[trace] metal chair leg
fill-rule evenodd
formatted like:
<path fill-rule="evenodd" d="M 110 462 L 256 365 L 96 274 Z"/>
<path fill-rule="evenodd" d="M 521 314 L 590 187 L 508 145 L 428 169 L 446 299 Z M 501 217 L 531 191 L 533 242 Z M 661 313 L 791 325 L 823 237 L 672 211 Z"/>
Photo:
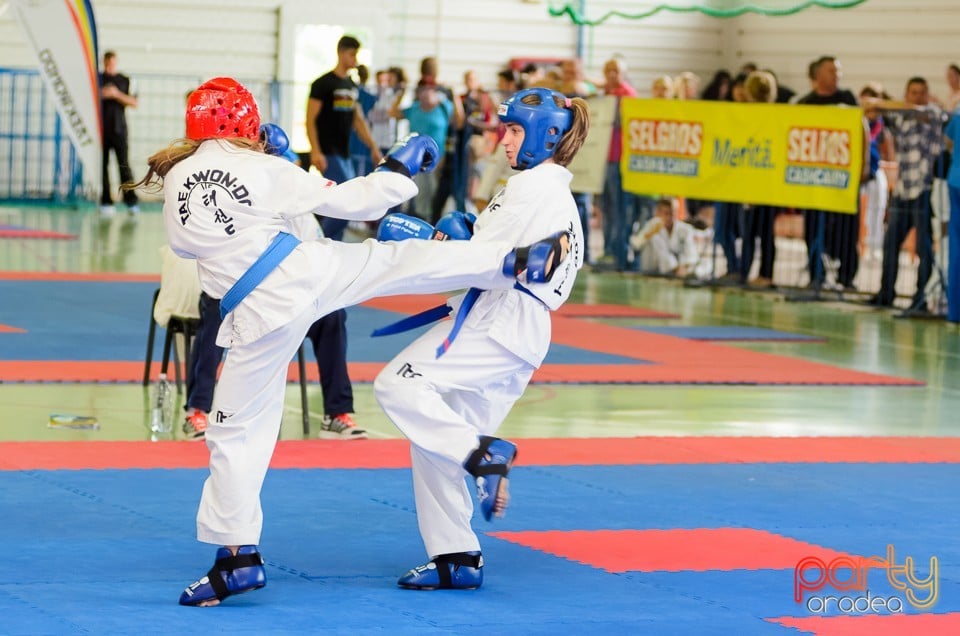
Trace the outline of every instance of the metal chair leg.
<path fill-rule="evenodd" d="M 181 376 L 179 362 L 179 358 L 174 340 L 176 330 L 174 326 L 173 319 L 167 324 L 163 350 L 163 354 L 161 366 L 161 374 L 168 374 L 171 351 L 174 359 L 174 372 L 177 390 L 178 394 L 182 391 L 181 386 Z"/>
<path fill-rule="evenodd" d="M 158 288 L 154 293 L 150 311 L 150 320 L 148 332 L 148 338 L 145 359 L 145 363 L 142 384 L 144 387 L 149 386 L 153 352 L 156 329 L 156 321 L 154 320 L 153 313 L 160 290 Z"/>
<path fill-rule="evenodd" d="M 195 321 L 186 318 L 183 322 L 184 353 L 183 374 L 184 384 L 188 386 L 191 370 L 191 342 L 194 336 L 195 330 Z M 178 394 L 181 392 L 178 384 Z"/>
<path fill-rule="evenodd" d="M 305 357 L 304 346 L 302 342 L 298 352 L 298 359 L 300 382 L 300 388 L 302 411 L 302 424 L 304 437 L 309 437 L 310 433 L 310 423 L 309 408 L 307 394 L 306 362 Z"/>

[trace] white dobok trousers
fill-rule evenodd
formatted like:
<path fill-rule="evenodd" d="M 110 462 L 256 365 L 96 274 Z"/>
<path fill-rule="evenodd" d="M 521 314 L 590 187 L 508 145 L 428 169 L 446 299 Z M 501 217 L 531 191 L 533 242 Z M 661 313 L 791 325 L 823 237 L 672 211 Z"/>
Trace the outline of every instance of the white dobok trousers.
<path fill-rule="evenodd" d="M 311 324 L 329 312 L 379 296 L 409 293 L 434 293 L 472 287 L 509 288 L 514 282 L 500 273 L 501 264 L 510 247 L 501 243 L 420 241 L 382 243 L 367 241 L 362 243 L 304 244 L 297 249 L 319 250 L 321 258 L 325 250 L 335 250 L 337 256 L 328 260 L 338 271 L 318 295 L 315 302 L 283 326 L 248 344 L 234 345 L 228 352 L 216 390 L 206 442 L 210 452 L 210 475 L 204 483 L 197 519 L 197 537 L 200 541 L 220 545 L 243 545 L 259 543 L 262 526 L 260 492 L 281 426 L 287 369 Z M 269 288 L 270 276 L 261 283 Z"/>
<path fill-rule="evenodd" d="M 437 360 L 436 349 L 450 333 L 452 321 L 444 321 L 435 326 L 396 356 L 380 373 L 375 382 L 375 397 L 387 415 L 411 441 L 412 474 L 419 529 L 429 556 L 479 550 L 479 540 L 471 528 L 473 480 L 462 465 L 477 446 L 479 435 L 493 435 L 527 385 L 535 368 L 492 340 L 485 332 L 463 327 L 446 353 Z"/>

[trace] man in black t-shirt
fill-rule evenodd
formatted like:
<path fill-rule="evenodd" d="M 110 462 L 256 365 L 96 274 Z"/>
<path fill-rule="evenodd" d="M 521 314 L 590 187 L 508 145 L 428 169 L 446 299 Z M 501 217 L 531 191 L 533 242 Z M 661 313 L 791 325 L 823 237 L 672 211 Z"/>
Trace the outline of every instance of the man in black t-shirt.
<path fill-rule="evenodd" d="M 101 211 L 104 215 L 112 215 L 115 211 L 113 204 L 109 173 L 109 154 L 112 149 L 118 164 L 121 183 L 133 182 L 133 176 L 128 159 L 128 133 L 125 115 L 125 107 L 135 108 L 138 104 L 138 98 L 132 92 L 130 78 L 117 72 L 117 59 L 114 51 L 106 51 L 103 57 L 103 72 L 99 75 L 100 83 L 102 118 L 102 178 Z M 123 191 L 123 198 L 131 214 L 135 214 L 139 211 L 137 194 L 132 189 Z"/>
<path fill-rule="evenodd" d="M 307 135 L 310 145 L 310 162 L 305 168 L 314 167 L 330 180 L 340 183 L 356 177 L 356 172 L 350 154 L 351 130 L 371 150 L 372 165 L 376 166 L 381 160 L 380 150 L 369 131 L 359 100 L 359 89 L 349 74 L 356 66 L 360 41 L 346 34 L 337 42 L 337 67 L 312 82 L 306 116 Z M 341 308 L 317 321 L 308 332 L 320 370 L 323 389 L 325 415 L 319 435 L 323 438 L 359 440 L 367 437 L 365 431 L 358 427 L 352 418 L 354 411 L 352 386 L 347 367 L 347 312 Z M 335 240 L 342 240 L 348 220 L 317 216 L 325 236 Z"/>
<path fill-rule="evenodd" d="M 854 290 L 853 280 L 857 272 L 859 261 L 857 246 L 860 222 L 859 197 L 857 214 L 836 213 L 813 210 L 805 210 L 805 237 L 808 250 L 808 263 L 811 287 L 819 290 L 826 278 L 822 259 L 823 253 L 840 262 L 836 281 L 844 290 Z M 809 65 L 808 74 L 813 86 L 811 92 L 800 98 L 796 103 L 808 105 L 840 105 L 859 106 L 856 97 L 848 90 L 838 88 L 841 71 L 839 64 L 833 56 L 822 56 Z M 869 146 L 864 143 L 866 153 L 863 170 L 869 170 Z"/>
<path fill-rule="evenodd" d="M 328 179 L 341 183 L 356 176 L 350 156 L 350 134 L 353 129 L 361 141 L 370 148 L 373 166 L 377 165 L 381 159 L 381 153 L 370 133 L 359 102 L 359 90 L 349 74 L 357 65 L 357 53 L 361 45 L 356 38 L 346 35 L 338 40 L 337 49 L 338 62 L 334 69 L 315 80 L 311 86 L 307 107 L 306 122 L 307 136 L 311 147 L 310 164 L 315 167 Z M 320 219 L 326 237 L 338 240 L 342 238 L 347 221 L 324 217 Z"/>

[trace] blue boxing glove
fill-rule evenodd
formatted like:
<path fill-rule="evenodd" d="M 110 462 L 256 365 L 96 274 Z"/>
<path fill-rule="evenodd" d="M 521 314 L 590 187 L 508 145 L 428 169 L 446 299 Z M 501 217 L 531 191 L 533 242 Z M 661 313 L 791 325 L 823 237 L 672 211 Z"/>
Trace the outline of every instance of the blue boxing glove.
<path fill-rule="evenodd" d="M 505 276 L 517 278 L 520 282 L 535 283 L 544 283 L 550 281 L 558 266 L 566 255 L 569 248 L 569 238 L 566 232 L 560 232 L 526 247 L 515 248 L 504 259 L 502 271 Z"/>
<path fill-rule="evenodd" d="M 399 241 L 411 239 L 432 239 L 436 233 L 434 227 L 429 223 L 416 217 L 398 213 L 394 213 L 383 218 L 378 227 L 377 236 L 377 241 Z"/>
<path fill-rule="evenodd" d="M 470 240 L 473 235 L 473 227 L 476 220 L 476 214 L 454 211 L 444 216 L 437 222 L 435 238 L 441 240 Z"/>
<path fill-rule="evenodd" d="M 260 140 L 263 144 L 265 153 L 276 156 L 286 157 L 289 150 L 289 139 L 286 133 L 280 126 L 271 123 L 261 124 L 259 131 Z"/>
<path fill-rule="evenodd" d="M 396 143 L 387 153 L 378 165 L 375 171 L 389 170 L 410 177 L 420 172 L 430 173 L 436 166 L 440 153 L 436 142 L 429 136 L 412 133 Z"/>

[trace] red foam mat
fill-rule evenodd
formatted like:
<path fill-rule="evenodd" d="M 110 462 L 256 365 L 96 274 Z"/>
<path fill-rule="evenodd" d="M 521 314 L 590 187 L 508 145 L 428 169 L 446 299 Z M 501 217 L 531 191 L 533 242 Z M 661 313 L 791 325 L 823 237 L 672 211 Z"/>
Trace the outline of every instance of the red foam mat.
<path fill-rule="evenodd" d="M 680 314 L 670 313 L 639 307 L 605 304 L 582 304 L 566 303 L 555 314 L 556 316 L 571 317 L 600 317 L 623 318 L 647 318 L 666 319 L 679 318 Z"/>
<path fill-rule="evenodd" d="M 35 239 L 58 240 L 73 240 L 78 237 L 72 234 L 43 230 L 39 230 L 27 228 L 21 228 L 6 226 L 0 227 L 0 239 Z"/>
<path fill-rule="evenodd" d="M 771 622 L 797 629 L 804 633 L 812 633 L 818 636 L 861 636 L 867 634 L 871 636 L 902 636 L 906 634 L 925 635 L 937 635 L 960 634 L 960 612 L 940 614 L 900 614 L 886 615 L 786 617 L 765 619 Z"/>
<path fill-rule="evenodd" d="M 682 529 L 658 529 L 511 531 L 487 532 L 492 536 L 613 573 L 638 572 L 723 571 L 773 569 L 792 569 L 804 557 L 814 553 L 826 560 L 855 556 L 771 532 L 752 528 L 686 528 Z"/>
<path fill-rule="evenodd" d="M 922 386 L 923 382 L 912 379 L 851 370 L 826 364 L 744 349 L 722 343 L 695 341 L 680 337 L 592 322 L 588 323 L 576 317 L 565 316 L 562 311 L 553 317 L 553 343 L 644 361 L 638 364 L 544 364 L 532 377 L 536 383 L 710 384 L 765 385 L 903 385 Z M 142 363 L 132 361 L 0 361 L 0 382 L 138 382 L 143 376 Z M 364 304 L 371 307 L 406 313 L 414 313 L 443 302 L 444 296 L 400 296 L 375 299 Z M 385 362 L 349 363 L 350 378 L 356 382 L 372 382 Z M 60 279 L 91 280 L 151 280 L 149 275 L 107 274 L 56 274 Z M 614 306 L 571 305 L 566 311 L 590 315 L 600 315 Z M 14 273 L 28 279 L 33 276 L 41 280 L 53 273 Z M 298 381 L 297 365 L 292 365 L 287 378 L 291 381 Z M 318 381 L 317 369 L 308 369 L 308 380 Z M 158 372 L 158 363 L 153 370 L 153 378 Z M 630 312 L 636 308 L 619 308 Z"/>
<path fill-rule="evenodd" d="M 60 272 L 38 271 L 0 271 L 0 280 L 47 281 L 82 281 L 105 282 L 160 282 L 160 274 L 146 274 L 111 272 Z"/>
<path fill-rule="evenodd" d="M 552 342 L 572 346 L 586 347 L 593 351 L 622 356 L 635 356 L 651 363 L 643 365 L 577 365 L 581 376 L 595 382 L 612 383 L 716 384 L 838 384 L 923 385 L 919 380 L 855 371 L 820 363 L 744 349 L 720 343 L 696 341 L 669 335 L 658 334 L 592 322 L 586 330 L 581 320 L 554 316 Z M 565 381 L 553 375 L 558 369 L 544 366 L 533 378 L 540 381 Z"/>
<path fill-rule="evenodd" d="M 729 384 L 744 385 L 883 385 L 922 386 L 923 382 L 912 379 L 857 371 L 815 362 L 743 349 L 723 344 L 699 341 L 600 324 L 585 325 L 581 320 L 559 317 L 554 318 L 553 342 L 626 357 L 633 356 L 645 360 L 647 364 L 545 364 L 533 375 L 533 383 Z M 89 361 L 0 361 L 0 382 L 137 382 L 143 377 L 142 362 Z M 386 362 L 356 362 L 347 365 L 353 382 L 372 382 Z M 312 383 L 319 380 L 315 365 L 308 365 L 308 378 Z M 291 363 L 288 380 L 295 383 L 299 378 L 297 366 Z M 159 363 L 155 363 L 151 378 L 159 374 Z"/>
<path fill-rule="evenodd" d="M 768 438 L 745 437 L 637 437 L 617 438 L 520 439 L 517 465 L 643 465 L 755 463 L 960 463 L 960 438 L 842 437 Z M 207 465 L 208 453 L 204 443 L 180 441 L 77 441 L 73 442 L 0 442 L 0 470 L 202 468 Z M 382 468 L 409 468 L 409 443 L 403 439 L 345 442 L 334 440 L 293 440 L 279 441 L 271 465 L 275 468 L 375 469 Z"/>
<path fill-rule="evenodd" d="M 632 318 L 656 318 L 660 319 L 679 318 L 678 314 L 661 312 L 661 311 L 640 307 L 606 304 L 588 304 L 566 303 L 553 315 L 571 317 L 609 317 Z M 363 303 L 364 306 L 382 310 L 413 314 L 444 303 L 447 297 L 443 295 L 401 295 L 397 296 L 377 298 Z"/>

